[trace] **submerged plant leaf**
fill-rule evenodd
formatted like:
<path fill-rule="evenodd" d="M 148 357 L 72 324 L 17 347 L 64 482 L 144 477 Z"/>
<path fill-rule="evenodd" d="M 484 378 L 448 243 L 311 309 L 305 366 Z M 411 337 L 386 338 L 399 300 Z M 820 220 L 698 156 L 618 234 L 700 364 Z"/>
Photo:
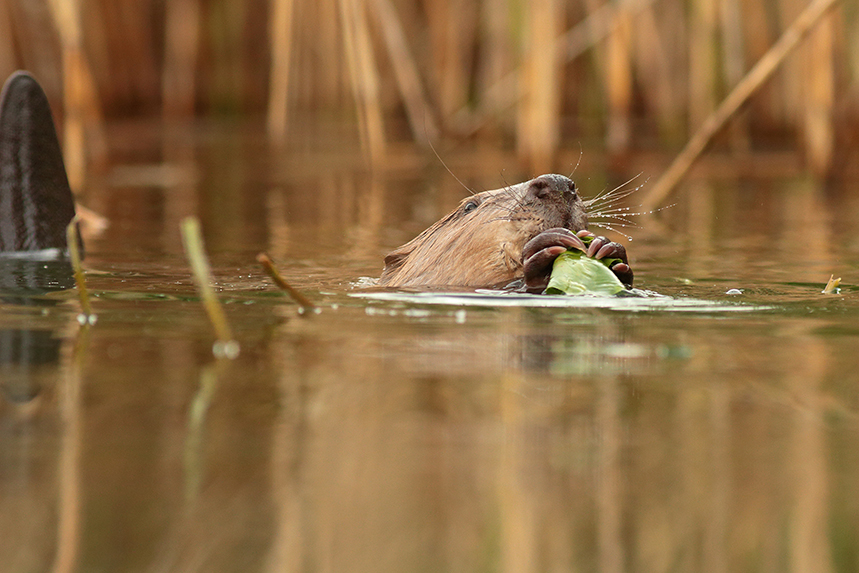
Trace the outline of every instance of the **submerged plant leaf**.
<path fill-rule="evenodd" d="M 554 263 L 549 283 L 543 294 L 565 294 L 572 295 L 590 293 L 596 294 L 613 295 L 624 290 L 624 286 L 613 272 L 607 267 L 616 259 L 599 260 L 588 257 L 583 252 L 576 250 L 568 250 L 557 257 Z"/>

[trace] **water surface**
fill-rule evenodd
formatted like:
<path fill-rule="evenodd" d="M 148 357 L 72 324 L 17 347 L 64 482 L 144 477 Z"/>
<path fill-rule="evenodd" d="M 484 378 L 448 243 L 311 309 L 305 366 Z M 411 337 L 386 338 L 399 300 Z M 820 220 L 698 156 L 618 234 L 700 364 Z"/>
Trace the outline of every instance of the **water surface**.
<path fill-rule="evenodd" d="M 830 189 L 798 176 L 739 181 L 728 177 L 697 177 L 682 190 L 676 206 L 642 222 L 627 245 L 640 288 L 674 298 L 647 303 L 514 304 L 498 294 L 373 293 L 353 286 L 360 277 L 379 275 L 383 253 L 409 239 L 455 205 L 466 192 L 432 158 L 404 149 L 387 169 L 368 171 L 359 155 L 325 155 L 302 150 L 270 155 L 255 136 L 234 137 L 214 132 L 197 137 L 158 133 L 119 141 L 113 165 L 88 186 L 83 202 L 111 220 L 108 229 L 88 241 L 87 269 L 98 322 L 81 329 L 74 290 L 5 298 L 0 307 L 2 396 L 0 406 L 0 558 L 4 571 L 368 571 L 716 571 L 855 570 L 859 564 L 859 505 L 853 488 L 859 478 L 859 373 L 857 281 L 859 203 L 843 188 Z M 213 333 L 192 285 L 179 240 L 178 221 L 192 212 L 201 217 L 220 295 L 242 349 L 237 360 L 216 362 L 212 355 Z M 478 149 L 457 153 L 451 167 L 469 186 L 485 190 L 527 177 L 503 167 L 514 163 L 502 154 Z M 266 250 L 292 282 L 321 306 L 323 312 L 308 319 L 265 279 L 254 258 Z M 586 154 L 575 177 L 587 196 L 631 174 L 607 174 Z M 839 295 L 819 294 L 830 274 L 845 278 Z"/>

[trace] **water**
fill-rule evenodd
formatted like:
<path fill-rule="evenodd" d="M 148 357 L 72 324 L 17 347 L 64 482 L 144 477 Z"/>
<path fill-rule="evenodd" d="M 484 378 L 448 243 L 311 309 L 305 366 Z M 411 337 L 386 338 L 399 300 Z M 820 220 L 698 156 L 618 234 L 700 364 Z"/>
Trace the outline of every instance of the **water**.
<path fill-rule="evenodd" d="M 457 203 L 465 192 L 430 159 L 403 150 L 396 168 L 371 176 L 354 156 L 337 157 L 301 151 L 271 159 L 252 136 L 228 137 L 218 131 L 193 140 L 177 134 L 130 137 L 127 160 L 94 181 L 84 200 L 111 221 L 107 231 L 88 239 L 87 272 L 98 322 L 81 329 L 74 290 L 3 299 L 0 323 L 5 352 L 0 363 L 0 558 L 4 571 L 548 571 L 713 571 L 856 570 L 859 511 L 854 485 L 859 477 L 859 413 L 856 280 L 858 203 L 848 194 L 796 177 L 738 182 L 723 178 L 689 184 L 675 207 L 641 224 L 628 248 L 639 288 L 672 297 L 612 301 L 524 299 L 490 293 L 381 293 L 352 286 L 359 277 L 379 275 L 383 253 L 405 241 Z M 195 211 L 201 217 L 223 306 L 242 348 L 236 361 L 216 361 L 212 355 L 213 333 L 191 282 L 179 240 L 178 221 Z M 480 189 L 502 184 L 509 158 L 478 150 L 452 160 L 454 172 Z M 254 260 L 258 251 L 266 250 L 290 279 L 323 309 L 313 317 L 300 317 L 290 299 L 271 286 Z M 585 157 L 577 179 L 587 195 L 610 183 Z M 819 294 L 832 273 L 846 281 L 839 295 Z"/>

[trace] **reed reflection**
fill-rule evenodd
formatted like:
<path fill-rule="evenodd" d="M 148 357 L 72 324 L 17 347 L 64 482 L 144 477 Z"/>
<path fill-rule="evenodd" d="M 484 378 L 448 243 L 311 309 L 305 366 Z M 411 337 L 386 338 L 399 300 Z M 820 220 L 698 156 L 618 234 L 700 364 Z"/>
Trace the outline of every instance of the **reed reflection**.
<path fill-rule="evenodd" d="M 273 429 L 272 472 L 277 534 L 269 552 L 269 567 L 316 568 L 393 571 L 429 563 L 444 570 L 473 570 L 487 564 L 504 571 L 531 571 L 588 566 L 608 570 L 663 570 L 681 562 L 683 570 L 730 571 L 751 559 L 793 567 L 812 560 L 836 568 L 827 548 L 833 537 L 823 519 L 838 502 L 825 484 L 835 478 L 834 455 L 823 438 L 833 429 L 825 420 L 828 405 L 809 410 L 805 402 L 823 404 L 817 386 L 832 373 L 828 352 L 810 336 L 767 350 L 770 333 L 753 330 L 713 337 L 694 333 L 703 321 L 697 318 L 678 340 L 651 340 L 659 325 L 632 330 L 622 319 L 604 318 L 566 338 L 558 324 L 542 323 L 550 335 L 520 332 L 526 322 L 514 319 L 511 327 L 484 317 L 460 336 L 400 321 L 377 330 L 362 328 L 363 337 L 353 339 L 351 330 L 333 339 L 290 329 L 282 359 L 280 418 Z M 558 368 L 575 360 L 569 343 L 601 348 L 613 367 Z M 782 377 L 781 365 L 792 369 L 807 398 L 794 404 Z M 689 349 L 688 358 L 662 358 L 657 345 L 682 342 Z M 792 516 L 788 539 L 771 534 L 785 516 Z M 494 338 L 480 332 L 487 321 L 497 329 Z M 779 366 L 761 366 L 760 355 L 782 362 Z M 624 343 L 637 352 L 622 355 Z"/>
<path fill-rule="evenodd" d="M 41 393 L 43 385 L 47 379 L 52 382 L 50 374 L 59 361 L 62 338 L 53 326 L 39 320 L 39 309 L 47 310 L 56 306 L 58 300 L 44 297 L 49 294 L 58 292 L 74 286 L 73 270 L 68 260 L 34 260 L 24 257 L 9 256 L 0 258 L 0 300 L 9 305 L 15 314 L 21 317 L 16 321 L 8 321 L 0 330 L 0 386 L 6 399 L 14 403 L 25 403 L 32 400 Z"/>

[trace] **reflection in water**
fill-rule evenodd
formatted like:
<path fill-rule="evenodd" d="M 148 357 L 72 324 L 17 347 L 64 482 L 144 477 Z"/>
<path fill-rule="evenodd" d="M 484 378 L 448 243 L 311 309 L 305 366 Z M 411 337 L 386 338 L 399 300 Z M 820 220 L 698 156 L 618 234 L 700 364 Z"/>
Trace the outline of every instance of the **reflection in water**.
<path fill-rule="evenodd" d="M 0 258 L 0 294 L 9 327 L 0 328 L 0 414 L 4 420 L 0 427 L 0 441 L 4 442 L 2 466 L 14 468 L 24 473 L 2 473 L 3 498 L 9 500 L 2 506 L 10 524 L 18 521 L 27 525 L 13 536 L 15 552 L 2 555 L 10 570 L 47 570 L 47 565 L 55 554 L 53 570 L 60 573 L 74 570 L 78 545 L 79 503 L 79 375 L 76 367 L 66 376 L 62 375 L 61 357 L 63 340 L 57 326 L 50 327 L 44 317 L 60 301 L 44 297 L 74 286 L 72 267 L 67 259 L 38 260 L 21 253 Z M 47 423 L 56 425 L 59 442 L 55 456 L 47 455 L 38 439 L 39 429 Z M 41 487 L 45 467 L 52 467 L 60 477 L 58 489 Z M 56 531 L 56 544 L 52 543 L 51 531 Z"/>
<path fill-rule="evenodd" d="M 171 187 L 93 189 L 91 200 L 113 219 L 107 231 L 88 245 L 97 324 L 75 336 L 74 306 L 29 280 L 43 271 L 5 271 L 0 329 L 2 388 L 0 419 L 0 558 L 4 571 L 484 571 L 763 571 L 856 569 L 859 508 L 854 489 L 859 473 L 855 335 L 859 307 L 852 299 L 849 263 L 859 260 L 851 225 L 811 231 L 805 242 L 787 244 L 804 211 L 820 225 L 841 218 L 859 222 L 857 208 L 829 206 L 812 185 L 767 183 L 740 190 L 722 182 L 697 186 L 698 219 L 686 219 L 688 204 L 666 213 L 666 233 L 639 232 L 629 249 L 642 287 L 677 297 L 678 303 L 543 308 L 451 298 L 433 303 L 418 296 L 358 297 L 348 283 L 361 275 L 378 276 L 382 255 L 446 212 L 466 192 L 442 178 L 305 167 L 294 179 L 253 167 L 263 162 L 234 141 L 222 150 L 171 151 L 203 177 Z M 234 363 L 211 365 L 212 333 L 177 251 L 175 222 L 199 207 L 211 235 L 217 286 L 244 352 Z M 282 270 L 324 310 L 310 320 L 296 316 L 294 304 L 266 284 L 253 259 L 260 249 L 276 253 Z M 845 295 L 822 298 L 818 293 L 829 273 L 845 275 Z M 723 292 L 736 285 L 747 294 L 727 300 Z M 476 188 L 496 186 L 497 171 Z M 231 172 L 231 161 L 248 161 L 243 170 Z M 163 208 L 143 209 L 154 195 Z M 792 193 L 788 200 L 772 200 L 776 192 Z M 31 289 L 11 297 L 11 286 Z"/>
<path fill-rule="evenodd" d="M 7 255 L 0 258 L 0 296 L 5 300 L 22 300 L 26 297 L 33 297 L 74 287 L 73 273 L 69 259 L 58 259 L 39 260 L 22 255 Z"/>
<path fill-rule="evenodd" d="M 38 322 L 33 320 L 23 328 L 0 328 L 0 388 L 4 397 L 10 402 L 22 404 L 32 400 L 41 393 L 42 385 L 51 380 L 59 360 L 61 341 L 54 329 L 37 326 Z M 28 257 L 12 255 L 0 258 L 0 298 L 3 302 L 30 310 L 53 307 L 55 302 L 41 298 L 47 294 L 63 290 L 74 286 L 73 272 L 69 260 L 34 260 Z"/>
<path fill-rule="evenodd" d="M 30 329 L 1 329 L 0 335 L 0 388 L 5 399 L 13 403 L 24 404 L 36 398 L 41 392 L 44 381 L 52 379 L 59 359 L 61 341 L 52 330 Z"/>

